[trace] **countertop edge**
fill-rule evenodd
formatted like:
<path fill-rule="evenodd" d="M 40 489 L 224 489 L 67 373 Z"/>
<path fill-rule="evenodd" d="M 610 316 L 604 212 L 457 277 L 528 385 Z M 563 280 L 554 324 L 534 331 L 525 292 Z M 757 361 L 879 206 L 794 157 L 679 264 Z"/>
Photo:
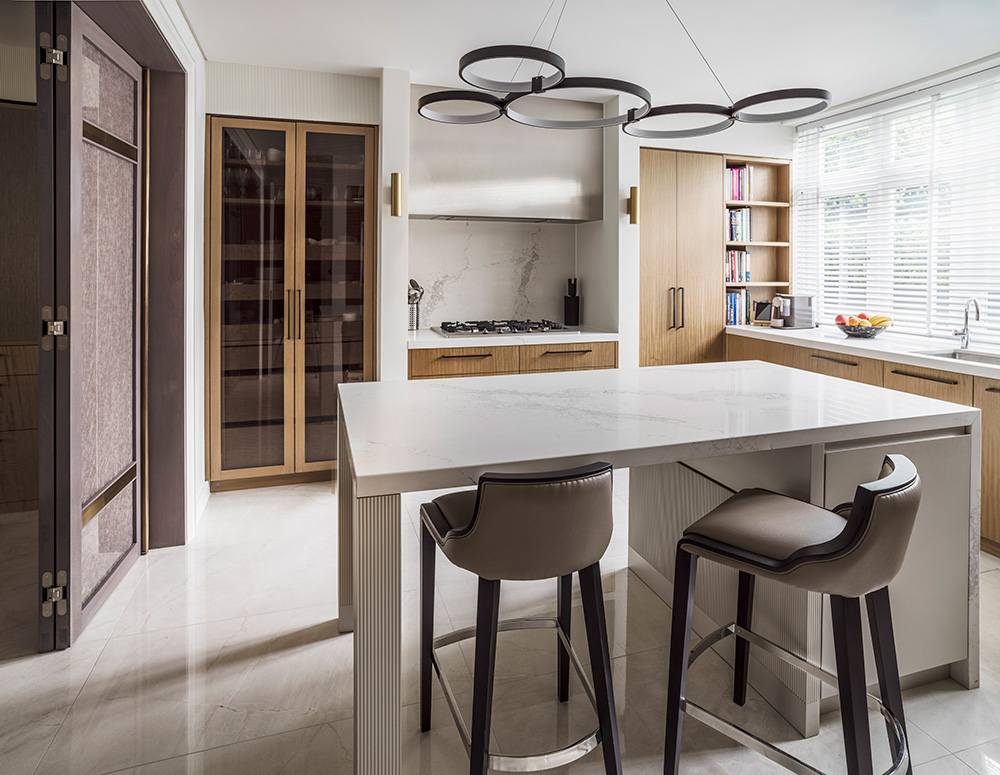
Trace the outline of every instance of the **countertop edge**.
<path fill-rule="evenodd" d="M 470 347 L 482 347 L 532 345 L 570 344 L 577 342 L 617 342 L 621 338 L 618 333 L 580 327 L 579 333 L 545 333 L 522 336 L 514 335 L 474 335 L 458 337 L 445 337 L 429 329 L 407 332 L 407 350 Z"/>

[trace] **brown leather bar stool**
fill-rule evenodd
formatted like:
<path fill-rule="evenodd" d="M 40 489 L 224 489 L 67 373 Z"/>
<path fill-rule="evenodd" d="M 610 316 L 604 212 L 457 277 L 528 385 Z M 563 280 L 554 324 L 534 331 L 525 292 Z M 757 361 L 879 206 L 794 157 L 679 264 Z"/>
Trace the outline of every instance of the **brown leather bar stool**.
<path fill-rule="evenodd" d="M 902 565 L 920 500 L 921 481 L 912 462 L 902 455 L 886 456 L 879 480 L 857 487 L 854 501 L 831 511 L 760 489 L 744 489 L 687 528 L 677 546 L 674 585 L 667 704 L 665 775 L 678 774 L 684 712 L 797 773 L 818 773 L 814 768 L 686 699 L 687 667 L 712 646 L 731 634 L 736 637 L 734 703 L 745 704 L 750 647 L 751 643 L 839 688 L 848 775 L 871 775 L 873 768 L 867 705 L 879 710 L 885 719 L 894 762 L 886 774 L 911 773 L 889 599 L 888 586 Z M 830 596 L 837 670 L 836 676 L 750 631 L 755 577 L 764 577 Z M 716 630 L 689 652 L 697 559 L 706 558 L 739 571 L 737 621 Z M 860 601 L 866 600 L 881 699 L 867 695 Z"/>
<path fill-rule="evenodd" d="M 599 561 L 610 542 L 613 526 L 612 465 L 598 463 L 570 470 L 535 474 L 482 474 L 477 489 L 453 493 L 422 505 L 420 606 L 421 730 L 427 732 L 431 725 L 431 672 L 436 671 L 470 757 L 470 775 L 485 775 L 487 769 L 526 772 L 558 767 L 578 759 L 602 743 L 606 775 L 621 775 L 621 764 Z M 599 728 L 566 748 L 535 755 L 511 756 L 489 753 L 489 746 L 496 650 L 498 631 L 547 627 L 556 630 L 558 700 L 567 701 L 570 661 L 576 670 L 598 715 Z M 451 562 L 479 576 L 477 626 L 433 637 L 434 571 L 437 546 Z M 500 581 L 549 579 L 558 578 L 557 617 L 499 620 Z M 475 656 L 472 730 L 470 735 L 435 652 L 439 648 L 475 636 Z M 592 687 L 569 639 L 572 574 L 578 572 L 593 676 Z"/>

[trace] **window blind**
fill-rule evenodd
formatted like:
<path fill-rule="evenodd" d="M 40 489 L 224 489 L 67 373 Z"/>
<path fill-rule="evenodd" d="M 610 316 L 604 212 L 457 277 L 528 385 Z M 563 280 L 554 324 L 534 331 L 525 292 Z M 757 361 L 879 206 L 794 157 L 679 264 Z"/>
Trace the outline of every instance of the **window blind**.
<path fill-rule="evenodd" d="M 885 313 L 894 316 L 897 331 L 950 338 L 953 329 L 961 327 L 965 302 L 974 296 L 982 305 L 982 322 L 971 324 L 973 343 L 1000 344 L 1000 74 L 970 83 L 955 82 L 940 90 L 848 119 L 800 128 L 795 141 L 793 172 L 794 239 L 793 278 L 795 293 L 816 294 L 821 322 L 832 323 L 836 314 Z"/>

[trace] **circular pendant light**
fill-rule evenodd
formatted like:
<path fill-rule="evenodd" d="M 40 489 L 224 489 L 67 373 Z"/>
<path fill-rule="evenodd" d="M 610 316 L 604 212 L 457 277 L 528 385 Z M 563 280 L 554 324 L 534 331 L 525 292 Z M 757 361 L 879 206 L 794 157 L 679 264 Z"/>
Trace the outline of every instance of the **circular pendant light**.
<path fill-rule="evenodd" d="M 464 55 L 459 61 L 459 75 L 462 80 L 473 86 L 490 91 L 499 92 L 526 92 L 546 90 L 555 87 L 565 79 L 566 66 L 562 57 L 546 49 L 522 45 L 496 45 L 476 49 Z M 473 66 L 480 63 L 500 59 L 512 59 L 525 60 L 553 68 L 555 72 L 545 76 L 538 76 L 527 81 L 499 81 L 480 76 L 470 71 Z"/>
<path fill-rule="evenodd" d="M 451 124 L 470 124 L 485 123 L 496 119 L 503 115 L 504 101 L 500 98 L 488 93 L 463 90 L 447 90 L 427 94 L 419 98 L 417 111 L 422 117 L 442 123 Z M 430 109 L 430 106 L 446 102 L 457 102 L 474 103 L 480 110 L 476 113 L 445 113 Z"/>
<path fill-rule="evenodd" d="M 508 94 L 506 100 L 504 111 L 511 120 L 524 125 L 541 128 L 556 129 L 586 129 L 618 126 L 643 117 L 649 112 L 651 105 L 651 94 L 641 86 L 617 79 L 594 77 L 571 77 L 565 79 L 556 86 L 545 90 L 549 94 L 571 89 L 580 89 L 616 92 L 637 98 L 643 103 L 640 107 L 632 109 L 618 116 L 581 120 L 551 119 L 534 116 L 512 109 L 517 102 L 532 93 Z"/>
<path fill-rule="evenodd" d="M 623 131 L 630 136 L 647 139 L 674 139 L 700 137 L 723 131 L 733 125 L 734 119 L 730 108 L 711 104 L 676 104 L 653 107 L 643 118 L 622 125 Z M 713 123 L 687 129 L 665 130 L 649 129 L 641 126 L 642 122 L 661 116 L 678 116 L 681 115 L 706 115 L 714 117 Z"/>
<path fill-rule="evenodd" d="M 732 107 L 732 115 L 736 120 L 747 123 L 774 123 L 799 119 L 819 113 L 829 107 L 832 97 L 829 91 L 816 88 L 794 88 L 766 92 L 748 97 L 735 103 Z M 775 103 L 790 100 L 816 100 L 815 104 L 786 111 L 769 113 L 749 112 L 748 109 L 771 103 Z"/>

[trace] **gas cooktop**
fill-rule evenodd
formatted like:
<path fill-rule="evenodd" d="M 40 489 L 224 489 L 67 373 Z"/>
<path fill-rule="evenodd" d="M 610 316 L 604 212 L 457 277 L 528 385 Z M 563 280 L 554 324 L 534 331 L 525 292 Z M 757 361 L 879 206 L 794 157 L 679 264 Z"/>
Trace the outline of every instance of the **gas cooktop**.
<path fill-rule="evenodd" d="M 579 330 L 574 328 L 568 328 L 557 322 L 546 320 L 535 321 L 529 320 L 491 320 L 486 321 L 444 322 L 439 326 L 432 327 L 432 330 L 446 337 L 477 335 L 524 335 L 542 333 L 579 334 Z"/>

